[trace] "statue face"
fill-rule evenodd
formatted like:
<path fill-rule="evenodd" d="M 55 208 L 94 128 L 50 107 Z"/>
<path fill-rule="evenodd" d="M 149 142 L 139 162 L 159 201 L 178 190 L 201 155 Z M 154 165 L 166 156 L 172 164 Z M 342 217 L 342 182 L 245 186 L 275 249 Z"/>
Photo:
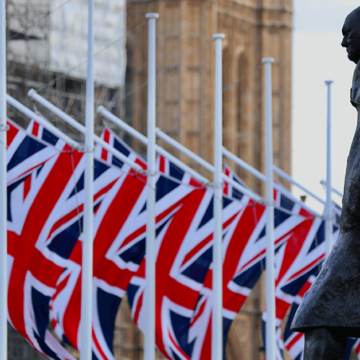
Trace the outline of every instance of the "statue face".
<path fill-rule="evenodd" d="M 357 64 L 360 59 L 360 7 L 349 14 L 344 23 L 342 31 L 343 35 L 343 39 L 341 45 L 346 48 L 348 55 L 349 60 L 353 61 Z"/>

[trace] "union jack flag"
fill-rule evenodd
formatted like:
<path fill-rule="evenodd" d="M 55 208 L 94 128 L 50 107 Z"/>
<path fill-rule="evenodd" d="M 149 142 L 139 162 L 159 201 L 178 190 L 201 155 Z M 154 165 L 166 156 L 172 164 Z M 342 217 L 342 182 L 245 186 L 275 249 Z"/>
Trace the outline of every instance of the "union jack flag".
<path fill-rule="evenodd" d="M 287 323 L 284 333 L 284 340 L 279 339 L 278 346 L 284 346 L 293 360 L 303 360 L 304 344 L 304 333 L 298 333 L 290 331 L 292 321 L 306 291 L 310 288 L 314 281 L 318 273 L 318 272 L 310 276 L 305 283 L 302 288 L 296 296 L 291 307 Z"/>
<path fill-rule="evenodd" d="M 42 144 L 46 143 L 50 149 L 56 149 L 57 153 L 44 163 L 40 162 L 36 169 L 8 187 L 8 232 L 9 286 L 8 290 L 9 306 L 9 318 L 14 327 L 39 351 L 51 358 L 58 359 L 73 359 L 54 339 L 47 329 L 49 321 L 49 307 L 50 299 L 55 294 L 57 281 L 65 272 L 79 273 L 81 267 L 71 258 L 81 251 L 81 242 L 78 241 L 82 226 L 82 216 L 84 200 L 84 154 L 75 151 L 33 121 L 28 128 L 33 142 L 38 141 Z M 94 167 L 94 194 L 95 208 L 101 203 L 105 194 L 113 185 L 120 176 L 119 171 L 95 160 Z"/>
<path fill-rule="evenodd" d="M 63 270 L 62 260 L 55 251 L 51 250 L 51 240 L 48 241 L 48 231 L 50 226 L 49 215 L 54 209 L 61 194 L 72 175 L 72 169 L 69 165 L 69 147 L 63 144 L 63 152 L 57 151 L 47 158 L 43 156 L 48 149 L 45 144 L 26 134 L 17 126 L 10 124 L 10 134 L 7 160 L 8 170 L 16 169 L 11 164 L 16 164 L 17 170 L 8 182 L 8 219 L 7 224 L 8 234 L 8 314 L 10 323 L 18 331 L 38 350 L 49 357 L 55 359 L 74 359 L 56 341 L 47 329 L 48 321 L 48 303 L 55 286 L 56 280 Z M 79 153 L 73 153 L 74 163 L 78 164 L 81 157 Z"/>
<path fill-rule="evenodd" d="M 266 243 L 265 227 L 266 223 L 266 212 L 264 207 L 243 196 L 242 199 L 247 205 L 237 216 L 223 240 L 223 342 L 225 346 L 228 330 L 230 326 L 265 267 Z M 193 344 L 193 352 L 192 359 L 207 359 L 211 357 L 211 324 L 212 302 L 212 271 L 211 267 L 203 286 L 197 307 L 194 313 L 190 331 L 189 342 Z M 276 192 L 275 196 L 277 207 L 275 211 L 275 241 L 276 251 L 292 236 L 296 227 L 304 221 L 304 217 L 299 213 L 301 209 L 281 193 Z M 226 174 L 236 180 L 236 175 L 228 168 L 225 169 Z M 229 187 L 225 185 L 225 191 Z M 225 347 L 224 348 L 224 359 L 225 357 Z"/>
<path fill-rule="evenodd" d="M 141 175 L 136 174 L 126 165 L 103 149 L 98 145 L 95 150 L 95 157 L 108 164 L 119 176 L 115 180 L 112 187 L 102 201 L 96 208 L 94 219 L 94 234 L 93 303 L 93 357 L 100 359 L 113 359 L 113 352 L 112 343 L 115 315 L 124 291 L 121 287 L 119 271 L 114 258 L 120 254 L 106 254 L 132 208 L 145 187 L 146 179 Z M 69 268 L 63 273 L 57 284 L 57 290 L 51 300 L 51 322 L 58 336 L 75 347 L 76 349 L 81 350 L 80 337 L 81 291 L 81 273 L 82 253 L 80 247 L 78 251 L 73 253 L 70 260 L 77 265 L 76 272 Z M 112 137 L 111 145 L 146 169 L 146 165 L 105 127 L 102 138 L 108 140 Z M 131 272 L 124 267 L 123 271 L 128 277 Z M 77 235 L 81 239 L 82 233 Z"/>
<path fill-rule="evenodd" d="M 55 144 L 59 147 L 51 146 L 47 140 L 43 141 L 42 138 L 36 140 L 33 135 L 33 133 L 29 134 L 12 121 L 8 119 L 6 124 L 10 127 L 7 133 L 7 185 L 9 185 L 25 176 L 43 164 L 48 160 L 59 153 L 59 151 L 63 145 L 63 143 L 57 139 Z M 47 130 L 44 130 L 43 133 L 46 140 Z"/>
<path fill-rule="evenodd" d="M 303 291 L 307 291 L 309 283 L 309 279 L 317 275 L 325 258 L 325 223 L 322 219 L 309 217 L 297 230 L 292 238 L 280 249 L 276 255 L 275 267 L 276 279 L 275 285 L 276 303 L 276 326 L 280 327 L 283 319 L 297 297 L 297 295 Z M 336 240 L 339 232 L 339 208 L 334 205 L 333 208 L 336 215 L 334 220 L 333 231 L 333 244 Z M 283 348 L 281 337 L 278 337 L 278 347 Z M 263 316 L 263 321 L 266 321 L 266 312 Z M 282 352 L 278 351 L 279 355 Z"/>
<path fill-rule="evenodd" d="M 310 288 L 316 278 L 317 274 L 310 276 L 310 277 L 297 296 L 296 296 L 291 308 L 286 326 L 284 332 L 284 343 L 283 343 L 281 338 L 279 342 L 280 346 L 284 344 L 286 349 L 289 354 L 293 360 L 303 360 L 304 356 L 304 348 L 305 344 L 304 333 L 297 333 L 290 330 L 293 319 L 306 291 Z M 351 355 L 352 349 L 357 355 L 360 360 L 360 339 L 352 338 L 348 338 L 347 349 L 345 360 L 349 360 Z"/>
<path fill-rule="evenodd" d="M 94 237 L 94 266 L 93 299 L 94 303 L 93 314 L 93 355 L 95 359 L 114 359 L 112 347 L 116 313 L 133 274 L 137 271 L 145 253 L 146 225 L 147 220 L 146 207 L 147 198 L 146 177 L 136 174 L 111 154 L 98 147 L 96 153 L 101 159 L 113 165 L 120 167 L 124 176 L 118 180 L 106 197 L 95 215 Z M 157 167 L 159 171 L 168 175 L 157 174 L 156 214 L 156 228 L 158 233 L 167 224 L 187 195 L 194 188 L 190 185 L 195 184 L 192 179 L 161 157 L 157 161 Z M 58 334 L 63 338 L 67 338 L 76 348 L 80 349 L 79 337 L 80 321 L 79 314 L 81 295 L 81 278 L 78 276 L 75 287 L 67 286 L 67 279 L 65 275 L 58 284 L 59 291 L 53 298 L 53 316 L 54 324 Z M 102 136 L 105 141 L 109 142 L 118 150 L 145 168 L 146 164 L 128 147 L 108 129 L 105 129 Z"/>
<path fill-rule="evenodd" d="M 210 358 L 211 328 L 210 324 L 212 304 L 211 295 L 212 269 L 213 213 L 212 193 L 209 189 L 204 195 L 194 193 L 183 206 L 176 215 L 158 242 L 160 249 L 156 264 L 157 274 L 157 291 L 156 344 L 160 352 L 168 359 L 189 359 Z M 231 259 L 239 253 L 239 245 L 245 245 L 234 240 L 239 237 L 250 237 L 254 234 L 253 242 L 263 238 L 257 255 L 259 263 L 265 254 L 265 248 L 262 243 L 265 239 L 263 231 L 266 219 L 264 217 L 265 207 L 255 204 L 248 198 L 230 186 L 225 186 L 225 193 L 237 197 L 237 201 L 224 196 L 223 201 L 223 221 L 224 253 L 227 258 L 224 262 L 224 276 L 229 278 L 229 283 L 238 277 L 236 270 L 239 260 L 235 261 Z M 144 265 L 141 272 L 131 280 L 132 289 L 129 297 L 133 318 L 140 328 L 143 328 L 145 316 L 142 301 L 144 289 Z M 224 318 L 225 338 L 231 322 L 242 305 L 239 301 L 243 301 L 251 290 L 246 290 L 247 294 L 242 298 L 234 300 L 226 295 L 230 285 L 225 279 L 224 298 Z M 303 221 L 302 216 L 288 220 L 287 225 L 281 227 L 280 212 L 278 216 L 277 239 L 278 244 L 286 240 L 292 228 L 299 222 Z M 177 245 L 179 249 L 172 257 L 167 256 L 160 257 L 161 249 L 168 254 L 167 245 L 174 237 L 176 233 L 179 237 Z M 260 225 L 256 234 L 251 226 L 254 222 Z M 183 233 L 178 231 L 176 220 L 181 224 Z M 239 266 L 251 268 L 247 261 Z M 204 218 L 207 219 L 205 225 L 200 226 Z M 284 215 L 284 222 L 291 216 Z M 249 259 L 249 251 L 245 256 Z M 243 284 L 247 285 L 244 277 Z M 188 213 L 192 215 L 187 218 Z"/>
<path fill-rule="evenodd" d="M 360 359 L 360 339 L 356 338 L 348 338 L 347 345 L 347 350 L 345 358 L 345 360 L 350 360 L 351 354 L 353 350 L 356 354 L 358 359 Z"/>
<path fill-rule="evenodd" d="M 193 312 L 196 306 L 202 285 L 212 261 L 212 248 L 214 221 L 213 214 L 213 191 L 199 189 L 192 192 L 167 226 L 157 235 L 156 282 L 156 345 L 159 351 L 168 359 L 190 359 L 192 355 L 191 344 L 188 344 L 188 333 Z M 143 330 L 146 315 L 143 301 L 145 289 L 145 258 L 138 272 L 131 281 L 128 291 L 128 296 L 133 318 L 136 324 Z M 239 202 L 235 202 L 224 198 L 223 213 L 223 234 L 225 234 L 238 213 L 244 205 Z"/>

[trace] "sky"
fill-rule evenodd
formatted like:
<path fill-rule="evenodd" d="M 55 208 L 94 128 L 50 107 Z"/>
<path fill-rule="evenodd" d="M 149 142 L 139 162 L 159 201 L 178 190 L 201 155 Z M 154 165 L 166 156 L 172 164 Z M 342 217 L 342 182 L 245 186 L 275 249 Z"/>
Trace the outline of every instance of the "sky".
<path fill-rule="evenodd" d="M 355 64 L 349 61 L 345 49 L 341 47 L 342 35 L 341 30 L 346 16 L 355 8 L 360 5 L 360 0 L 294 0 L 293 35 L 292 134 L 292 146 L 291 150 L 292 164 L 292 177 L 325 200 L 325 188 L 320 184 L 320 180 L 326 178 L 326 144 L 327 90 L 324 80 L 333 80 L 331 109 L 332 117 L 332 186 L 343 192 L 346 163 L 357 120 L 357 112 L 350 102 L 350 91 Z M 323 212 L 323 206 L 317 201 L 308 196 L 305 202 L 319 212 Z M 306 193 L 293 186 L 292 192 L 298 197 Z M 335 194 L 332 199 L 341 205 L 341 198 Z"/>

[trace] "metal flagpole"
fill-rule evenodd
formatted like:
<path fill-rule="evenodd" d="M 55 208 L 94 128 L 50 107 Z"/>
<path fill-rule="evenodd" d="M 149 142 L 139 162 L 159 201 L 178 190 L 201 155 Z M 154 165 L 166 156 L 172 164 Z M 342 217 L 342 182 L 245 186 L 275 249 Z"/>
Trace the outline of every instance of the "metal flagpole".
<path fill-rule="evenodd" d="M 214 151 L 214 163 L 215 167 L 214 178 L 215 185 L 214 194 L 214 235 L 213 258 L 213 305 L 212 328 L 212 360 L 221 360 L 223 347 L 223 330 L 222 311 L 223 305 L 222 266 L 222 178 L 222 40 L 226 36 L 223 34 L 214 34 L 216 50 L 215 67 L 215 104 Z"/>
<path fill-rule="evenodd" d="M 28 92 L 28 96 L 37 101 L 42 105 L 52 112 L 57 116 L 75 128 L 80 132 L 86 135 L 86 127 L 81 124 L 71 117 L 55 106 L 38 94 L 36 92 L 33 88 Z M 123 162 L 128 165 L 137 172 L 145 174 L 146 172 L 142 168 L 127 157 L 121 153 L 109 144 L 107 143 L 94 133 L 93 137 L 95 142 L 108 151 L 116 157 Z M 40 118 L 46 122 L 48 121 L 42 118 Z M 39 120 L 39 117 L 35 118 Z"/>
<path fill-rule="evenodd" d="M 15 108 L 24 115 L 30 119 L 33 119 L 56 136 L 62 140 L 73 148 L 78 150 L 83 147 L 78 143 L 62 132 L 47 120 L 37 114 L 7 94 L 6 97 L 7 103 Z"/>
<path fill-rule="evenodd" d="M 147 133 L 148 137 L 147 160 L 147 167 L 148 171 L 147 182 L 147 226 L 146 249 L 146 280 L 145 303 L 145 312 L 146 316 L 145 323 L 145 337 L 144 360 L 155 360 L 155 199 L 156 191 L 155 174 L 156 148 L 155 150 L 156 140 L 155 130 L 156 124 L 156 20 L 160 15 L 153 13 L 149 13 L 145 15 L 149 22 L 148 66 L 148 124 Z"/>
<path fill-rule="evenodd" d="M 333 230 L 332 232 L 333 227 L 332 218 L 332 203 L 331 194 L 332 190 L 331 179 L 331 86 L 333 81 L 329 80 L 324 82 L 327 86 L 327 167 L 326 190 L 326 209 L 325 213 L 326 221 L 325 231 L 326 247 L 326 257 L 328 257 L 331 251 L 332 247 L 332 236 Z"/>
<path fill-rule="evenodd" d="M 7 129 L 6 116 L 6 34 L 6 11 L 5 0 L 1 0 L 0 11 L 0 22 L 1 26 L 0 35 L 0 200 L 0 262 L 1 266 L 0 277 L 0 359 L 7 359 L 7 228 L 6 224 L 7 218 L 7 199 L 6 176 L 7 166 L 6 157 L 7 137 L 6 133 Z"/>
<path fill-rule="evenodd" d="M 275 166 L 273 166 L 273 169 L 275 173 L 284 179 L 293 184 L 299 188 L 304 191 L 319 202 L 324 205 L 326 204 L 326 201 L 321 198 L 311 191 L 299 183 L 289 176 L 286 172 L 279 168 Z"/>
<path fill-rule="evenodd" d="M 252 174 L 260 180 L 266 183 L 266 176 L 261 173 L 261 172 L 254 168 L 238 157 L 227 150 L 228 149 L 223 148 L 223 155 L 231 160 L 236 164 L 238 165 Z M 288 190 L 277 182 L 274 182 L 274 188 L 285 195 L 290 198 L 297 204 L 301 207 L 305 209 L 310 213 L 317 217 L 321 217 L 322 216 L 309 207 L 300 200 L 296 198 L 291 194 L 289 190 Z"/>
<path fill-rule="evenodd" d="M 275 310 L 275 268 L 274 233 L 274 215 L 273 180 L 273 157 L 272 106 L 272 84 L 271 65 L 275 60 L 272 58 L 265 58 L 261 61 L 265 64 L 265 110 L 266 132 L 266 189 L 267 211 L 267 215 L 266 234 L 267 238 L 266 281 L 266 302 L 267 308 L 266 331 L 266 360 L 276 360 L 276 345 Z"/>
<path fill-rule="evenodd" d="M 338 195 L 338 196 L 343 197 L 343 193 L 336 189 L 337 188 L 332 187 L 332 192 L 333 192 Z M 321 184 L 325 186 L 327 186 L 327 182 L 325 180 L 321 180 L 320 183 Z"/>
<path fill-rule="evenodd" d="M 165 134 L 160 129 L 156 128 L 156 133 L 161 139 L 173 146 L 181 152 L 187 155 L 196 162 L 211 172 L 215 173 L 215 167 L 201 158 L 197 155 L 189 150 L 185 147 Z M 148 145 L 148 139 L 143 135 L 120 119 L 115 116 L 101 106 L 99 106 L 97 110 L 98 112 L 109 120 L 116 124 L 128 133 L 133 136 L 145 145 Z M 158 145 L 156 145 L 156 151 L 172 162 L 177 166 L 189 174 L 205 186 L 209 185 L 210 181 L 176 158 Z M 247 188 L 243 186 L 224 174 L 222 174 L 223 180 L 228 182 L 235 188 L 251 198 L 255 201 L 265 205 L 265 200 Z"/>
<path fill-rule="evenodd" d="M 94 88 L 93 65 L 93 20 L 94 0 L 89 0 L 88 5 L 88 41 L 87 64 L 86 97 L 86 118 L 85 149 L 85 191 L 84 214 L 84 234 L 83 243 L 82 266 L 81 311 L 81 360 L 88 360 L 92 359 L 92 300 L 93 262 L 93 168 L 94 160 L 93 147 L 94 141 L 93 137 L 94 123 Z"/>

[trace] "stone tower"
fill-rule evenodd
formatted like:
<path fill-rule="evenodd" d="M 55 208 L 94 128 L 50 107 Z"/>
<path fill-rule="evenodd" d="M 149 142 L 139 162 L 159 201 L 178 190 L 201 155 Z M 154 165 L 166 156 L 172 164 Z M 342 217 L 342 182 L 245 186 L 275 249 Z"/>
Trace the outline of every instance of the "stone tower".
<path fill-rule="evenodd" d="M 227 36 L 223 42 L 223 138 L 224 146 L 260 171 L 265 172 L 264 133 L 264 69 L 261 62 L 262 57 L 274 57 L 273 70 L 274 164 L 290 173 L 291 87 L 292 7 L 292 0 L 130 0 L 127 4 L 127 49 L 128 59 L 125 92 L 125 120 L 141 132 L 146 133 L 147 69 L 147 22 L 143 23 L 147 12 L 155 12 L 161 14 L 157 24 L 157 125 L 169 135 L 208 161 L 213 163 L 214 81 L 215 48 L 211 38 L 214 33 L 223 33 Z M 264 282 L 259 280 L 231 327 L 226 346 L 227 360 L 264 359 L 263 344 L 261 337 L 261 317 L 264 306 Z M 119 317 L 116 341 L 116 353 L 123 359 L 143 359 L 142 336 L 132 323 L 127 303 L 123 301 Z M 250 175 L 229 163 L 251 189 L 264 194 L 264 186 Z M 181 159 L 206 176 L 211 176 L 183 155 Z M 132 145 L 140 152 L 145 153 L 145 149 L 133 140 Z M 168 151 L 175 151 L 159 141 Z"/>

